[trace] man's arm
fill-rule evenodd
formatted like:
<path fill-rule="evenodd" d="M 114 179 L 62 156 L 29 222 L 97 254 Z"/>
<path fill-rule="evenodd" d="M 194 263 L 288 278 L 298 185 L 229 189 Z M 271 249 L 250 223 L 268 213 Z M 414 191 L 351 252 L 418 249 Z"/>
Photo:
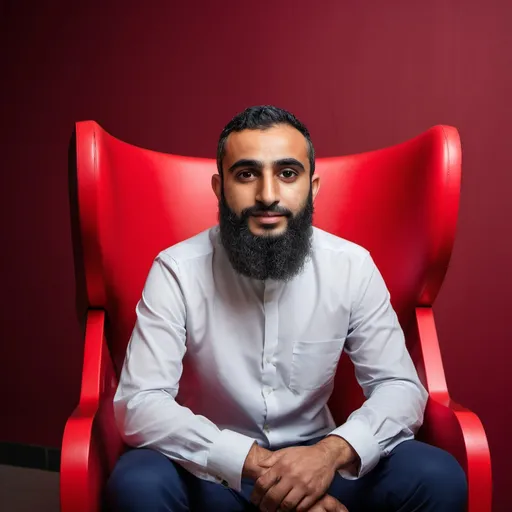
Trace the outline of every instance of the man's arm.
<path fill-rule="evenodd" d="M 340 469 L 340 474 L 345 478 L 354 479 L 362 476 L 370 471 L 379 461 L 381 457 L 387 455 L 392 449 L 403 441 L 413 438 L 422 423 L 428 394 L 420 382 L 415 368 L 406 347 L 403 332 L 390 302 L 390 296 L 383 279 L 370 255 L 367 256 L 360 270 L 360 287 L 353 306 L 345 349 L 354 364 L 357 379 L 362 388 L 367 399 L 362 407 L 352 413 L 345 423 L 331 432 L 348 442 L 359 456 L 360 464 L 356 470 L 344 468 Z"/>
<path fill-rule="evenodd" d="M 118 427 L 126 443 L 135 447 L 149 447 L 158 451 L 180 464 L 197 477 L 226 484 L 240 491 L 242 469 L 248 453 L 255 440 L 230 430 L 221 430 L 204 416 L 195 415 L 190 409 L 181 406 L 175 401 L 183 368 L 182 362 L 186 349 L 186 305 L 181 288 L 178 263 L 161 253 L 154 261 L 145 284 L 144 291 L 136 309 L 137 321 L 129 343 L 114 402 L 114 409 Z"/>

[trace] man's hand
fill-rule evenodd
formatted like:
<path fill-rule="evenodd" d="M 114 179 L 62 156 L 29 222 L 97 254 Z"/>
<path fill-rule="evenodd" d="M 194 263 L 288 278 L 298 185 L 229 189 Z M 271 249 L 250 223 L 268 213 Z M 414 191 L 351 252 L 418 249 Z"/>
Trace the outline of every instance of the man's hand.
<path fill-rule="evenodd" d="M 356 461 L 357 455 L 350 445 L 337 436 L 329 436 L 312 446 L 287 448 L 274 452 L 268 457 L 258 461 L 258 465 L 269 469 L 258 477 L 250 500 L 264 512 L 274 512 L 278 510 L 304 512 L 310 510 L 313 505 L 319 502 L 319 506 L 324 506 L 319 501 L 324 495 L 331 483 L 338 468 L 348 466 Z M 330 496 L 325 498 L 326 511 L 337 510 Z"/>
<path fill-rule="evenodd" d="M 332 496 L 325 494 L 320 500 L 315 503 L 312 508 L 309 509 L 309 512 L 349 512 L 347 508 Z"/>
<path fill-rule="evenodd" d="M 246 458 L 242 471 L 242 478 L 248 478 L 255 481 L 268 470 L 268 466 L 264 466 L 260 465 L 263 460 L 269 458 L 273 453 L 273 452 L 264 448 L 259 446 L 258 444 L 254 443 L 249 452 Z"/>

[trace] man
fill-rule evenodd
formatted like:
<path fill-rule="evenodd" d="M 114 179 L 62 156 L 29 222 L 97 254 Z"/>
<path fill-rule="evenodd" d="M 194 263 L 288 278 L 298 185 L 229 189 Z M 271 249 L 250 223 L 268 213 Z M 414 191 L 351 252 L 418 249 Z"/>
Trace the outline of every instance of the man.
<path fill-rule="evenodd" d="M 126 442 L 137 449 L 127 451 L 117 463 L 106 490 L 110 507 L 120 511 L 278 511 L 416 511 L 455 512 L 465 510 L 467 489 L 464 471 L 448 453 L 412 439 L 422 422 L 427 396 L 405 347 L 404 338 L 383 280 L 368 252 L 359 246 L 312 227 L 313 203 L 320 189 L 320 177 L 314 173 L 314 149 L 307 129 L 290 113 L 272 106 L 250 108 L 235 117 L 222 132 L 218 147 L 218 171 L 211 183 L 219 202 L 219 225 L 160 253 L 153 263 L 137 311 L 137 321 L 131 338 L 114 403 L 118 426 Z M 337 365 L 343 349 L 351 358 L 367 400 L 343 425 L 335 425 L 327 405 Z"/>

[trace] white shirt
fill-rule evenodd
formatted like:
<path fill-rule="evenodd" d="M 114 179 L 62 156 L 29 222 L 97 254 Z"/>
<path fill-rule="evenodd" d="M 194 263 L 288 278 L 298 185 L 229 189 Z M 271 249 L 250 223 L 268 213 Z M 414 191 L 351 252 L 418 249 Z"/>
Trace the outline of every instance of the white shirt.
<path fill-rule="evenodd" d="M 303 272 L 286 284 L 270 280 L 261 282 L 239 275 L 234 271 L 220 242 L 219 228 L 215 227 L 163 251 L 154 260 L 136 310 L 137 320 L 128 348 L 114 402 L 117 424 L 126 443 L 136 447 L 148 447 L 159 451 L 198 477 L 240 489 L 244 461 L 253 443 L 274 450 L 323 435 L 336 434 L 351 444 L 362 460 L 358 476 L 340 470 L 344 478 L 359 478 L 368 472 L 399 443 L 412 438 L 422 423 L 427 396 L 405 346 L 404 336 L 390 302 L 387 288 L 368 251 L 357 245 L 318 229 L 313 228 L 313 250 Z M 343 425 L 336 426 L 327 404 L 333 388 L 333 380 L 342 351 L 347 352 L 355 366 L 357 377 L 367 399 L 361 408 L 353 412 Z"/>

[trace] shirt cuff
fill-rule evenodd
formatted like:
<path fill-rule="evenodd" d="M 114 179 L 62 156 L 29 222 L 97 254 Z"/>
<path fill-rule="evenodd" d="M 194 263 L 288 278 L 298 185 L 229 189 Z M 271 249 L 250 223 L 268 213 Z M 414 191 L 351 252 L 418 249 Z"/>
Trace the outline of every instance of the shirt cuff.
<path fill-rule="evenodd" d="M 360 464 L 357 476 L 345 469 L 338 470 L 339 475 L 348 480 L 355 480 L 363 476 L 373 469 L 379 462 L 381 455 L 381 451 L 379 445 L 366 424 L 358 419 L 351 419 L 344 424 L 332 431 L 329 435 L 336 435 L 342 438 L 350 444 L 359 456 L 360 460 Z"/>
<path fill-rule="evenodd" d="M 251 448 L 256 440 L 242 434 L 229 430 L 222 430 L 210 449 L 207 462 L 207 471 L 222 484 L 231 488 L 239 492 L 241 491 L 241 477 L 245 460 Z"/>

